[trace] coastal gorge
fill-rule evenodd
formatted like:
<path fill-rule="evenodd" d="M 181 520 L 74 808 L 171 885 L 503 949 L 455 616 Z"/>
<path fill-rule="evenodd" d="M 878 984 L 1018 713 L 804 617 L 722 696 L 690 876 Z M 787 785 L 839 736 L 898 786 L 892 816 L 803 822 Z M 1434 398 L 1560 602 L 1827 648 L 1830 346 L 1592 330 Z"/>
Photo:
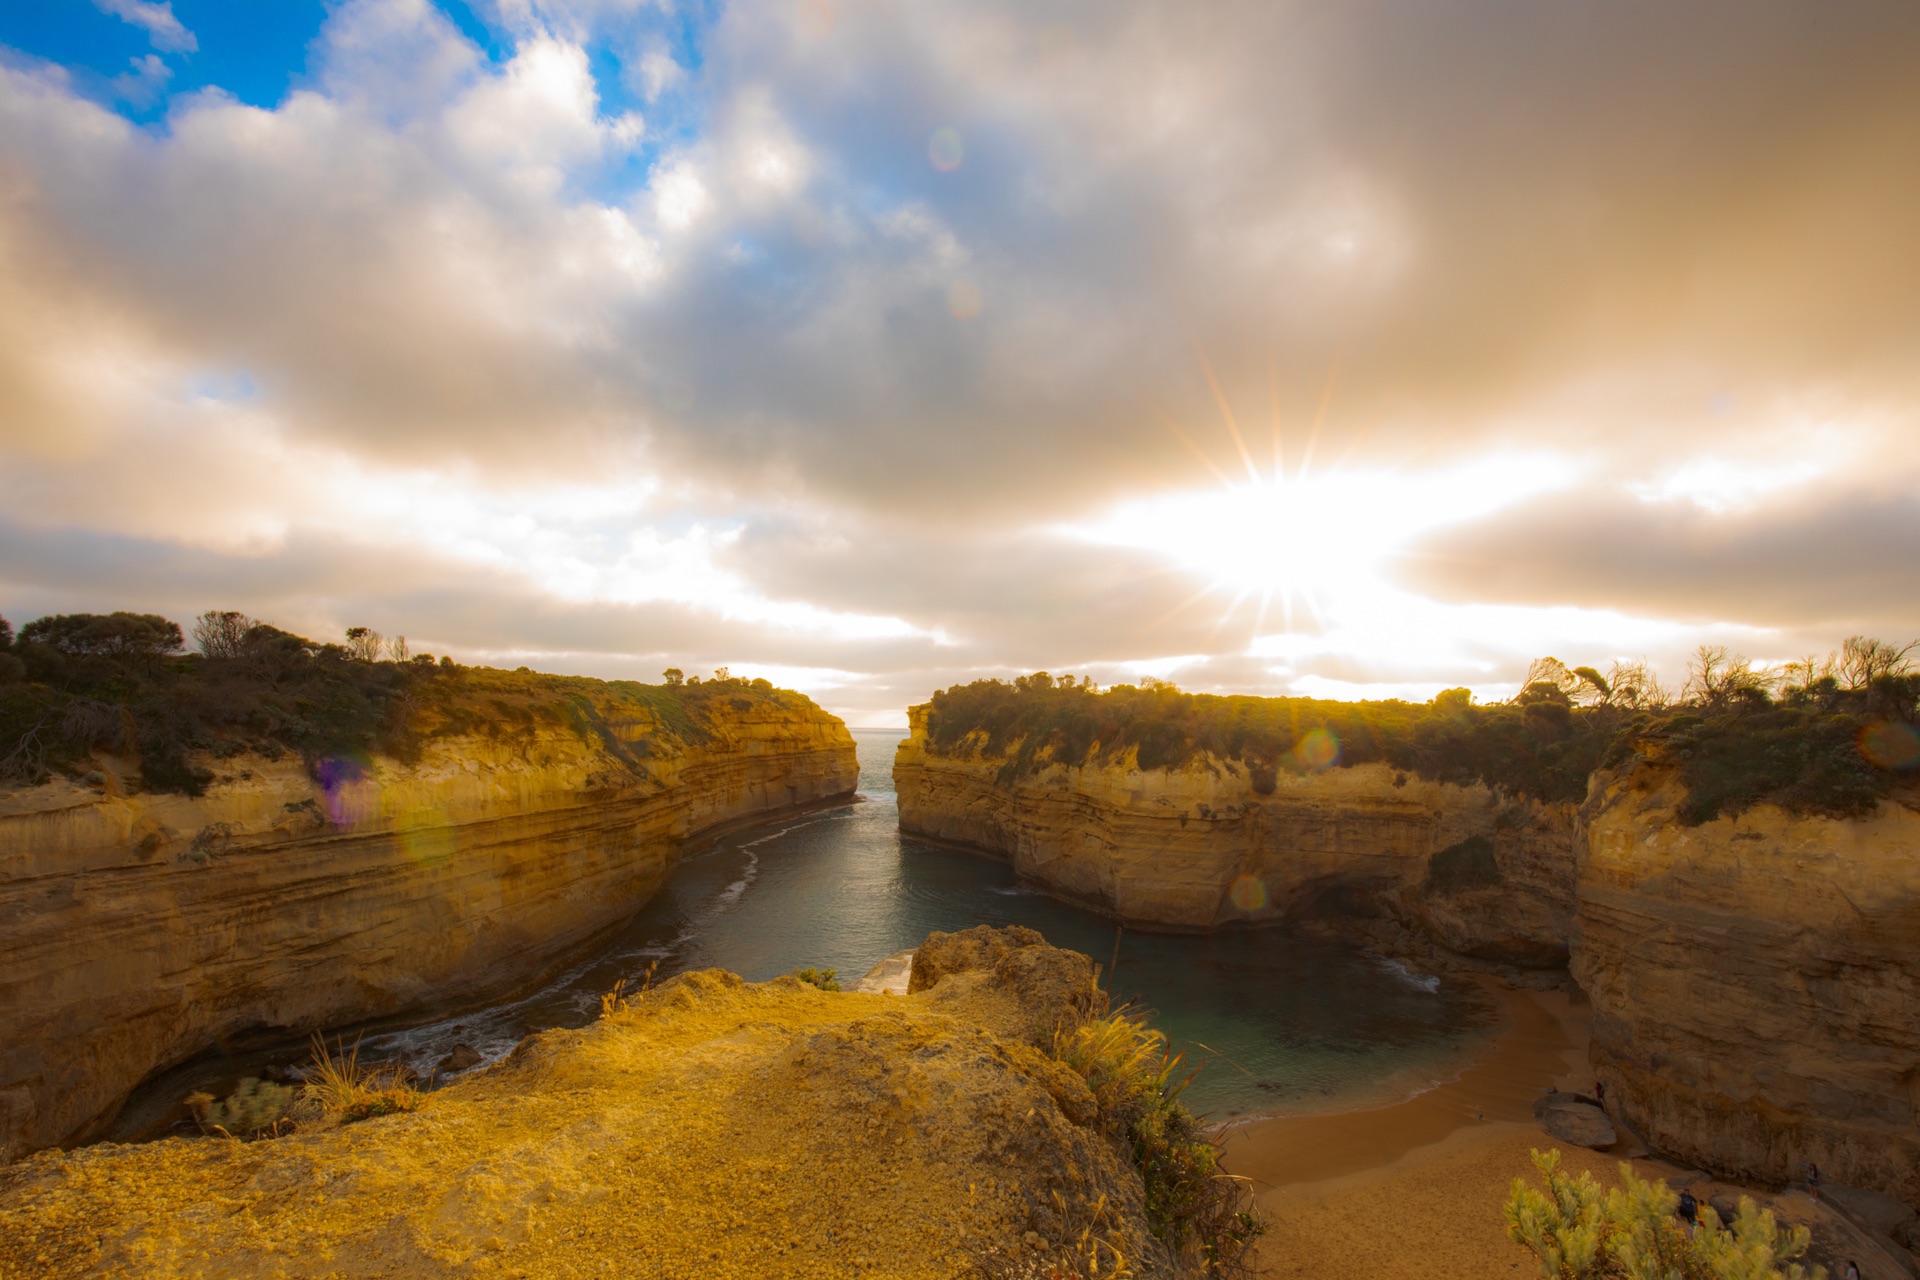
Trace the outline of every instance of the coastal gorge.
<path fill-rule="evenodd" d="M 14 646 L 61 684 L 0 684 L 14 723 L 53 725 L 37 776 L 0 791 L 0 1157 L 95 1136 L 143 1079 L 214 1047 L 281 1041 L 381 1017 L 490 1000 L 534 984 L 625 920 L 656 891 L 684 851 L 727 827 L 851 796 L 856 776 L 854 745 L 843 724 L 802 696 L 738 678 L 653 686 L 435 664 L 356 661 L 275 632 L 224 658 L 173 658 Z M 142 684 L 130 706 L 76 694 L 131 668 Z"/>
<path fill-rule="evenodd" d="M 1911 778 L 1911 722 L 1828 687 L 1778 707 L 1753 698 L 1673 711 L 1578 704 L 1558 682 L 1537 682 L 1515 704 L 1475 708 L 1460 690 L 1429 705 L 1203 697 L 1162 687 L 1099 692 L 1043 676 L 953 688 L 916 709 L 894 765 L 903 831 L 1007 859 L 1027 881 L 1141 929 L 1207 930 L 1246 925 L 1340 930 L 1431 967 L 1491 969 L 1520 982 L 1574 981 L 1592 1002 L 1593 1066 L 1617 1120 L 1672 1158 L 1738 1178 L 1785 1184 L 1813 1160 L 1833 1179 L 1920 1203 L 1920 795 Z"/>

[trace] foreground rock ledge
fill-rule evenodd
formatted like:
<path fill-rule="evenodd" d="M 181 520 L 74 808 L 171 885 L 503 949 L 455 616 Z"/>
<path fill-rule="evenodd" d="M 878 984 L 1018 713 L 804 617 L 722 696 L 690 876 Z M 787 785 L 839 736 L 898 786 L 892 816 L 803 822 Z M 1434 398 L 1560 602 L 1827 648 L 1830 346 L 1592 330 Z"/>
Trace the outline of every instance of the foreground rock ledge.
<path fill-rule="evenodd" d="M 1139 1175 L 1089 1126 L 1094 1102 L 1080 1078 L 1039 1051 L 1033 1040 L 1093 984 L 1087 958 L 1016 938 L 1012 946 L 978 949 L 980 969 L 948 969 L 932 987 L 914 996 L 821 992 L 791 978 L 753 985 L 718 969 L 680 976 L 582 1031 L 548 1032 L 525 1043 L 509 1062 L 436 1094 L 424 1110 L 327 1131 L 252 1142 L 197 1138 L 39 1154 L 0 1172 L 0 1277 L 373 1277 L 947 1277 L 975 1272 L 983 1260 L 1035 1262 L 1089 1228 L 1113 1241 L 1142 1275 L 1164 1274 L 1166 1264 L 1143 1226 Z"/>

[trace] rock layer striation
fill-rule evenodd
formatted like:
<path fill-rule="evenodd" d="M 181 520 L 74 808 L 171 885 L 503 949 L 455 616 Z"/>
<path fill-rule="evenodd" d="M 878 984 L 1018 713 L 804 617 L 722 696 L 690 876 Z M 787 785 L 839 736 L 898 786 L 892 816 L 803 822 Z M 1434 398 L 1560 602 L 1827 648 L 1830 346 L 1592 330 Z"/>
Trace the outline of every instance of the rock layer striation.
<path fill-rule="evenodd" d="M 1855 821 L 1793 816 L 1769 805 L 1692 828 L 1677 822 L 1674 808 L 1684 799 L 1673 773 L 1654 760 L 1624 773 L 1598 776 L 1587 805 L 1572 972 L 1593 1001 L 1593 1061 L 1613 1109 L 1652 1146 L 1682 1161 L 1740 1178 L 1780 1183 L 1801 1179 L 1810 1160 L 1828 1180 L 1874 1189 L 1920 1205 L 1920 812 L 1909 803 L 1883 802 L 1873 816 Z"/>
<path fill-rule="evenodd" d="M 1375 917 L 1364 930 L 1450 955 L 1514 966 L 1565 965 L 1593 1002 L 1592 1060 L 1613 1116 L 1667 1156 L 1743 1181 L 1786 1183 L 1816 1162 L 1826 1178 L 1920 1203 L 1920 800 L 1909 786 L 1864 819 L 1797 817 L 1769 804 L 1690 828 L 1676 814 L 1686 795 L 1674 770 L 1652 754 L 1595 777 L 1583 805 L 1547 805 L 1401 775 L 1381 765 L 1278 775 L 1271 794 L 1260 794 L 1239 762 L 1202 758 L 1175 769 L 1140 770 L 1128 759 L 1019 771 L 970 742 L 950 754 L 930 752 L 921 708 L 894 764 L 903 831 L 1005 857 L 1025 879 L 1137 925 L 1190 929 L 1341 914 Z"/>
<path fill-rule="evenodd" d="M 286 1037 L 435 1005 L 476 1000 L 526 984 L 628 916 L 653 893 L 689 842 L 733 824 L 850 794 L 858 776 L 852 739 L 842 723 L 797 695 L 778 695 L 724 711 L 698 740 L 682 740 L 655 723 L 624 726 L 622 743 L 542 727 L 499 738 L 478 734 L 430 739 L 412 764 L 379 758 L 320 783 L 300 760 L 241 756 L 213 762 L 218 777 L 201 797 L 125 792 L 109 771 L 91 788 L 64 780 L 0 795 L 0 1158 L 97 1133 L 141 1080 L 223 1041 Z"/>
<path fill-rule="evenodd" d="M 1051 763 L 1015 778 L 1003 757 L 971 749 L 936 755 L 927 744 L 924 708 L 914 708 L 911 734 L 897 749 L 894 771 L 903 831 L 1005 857 L 1023 877 L 1135 926 L 1203 930 L 1231 923 L 1357 914 L 1390 920 L 1455 955 L 1520 967 L 1563 967 L 1574 901 L 1574 807 L 1503 796 L 1488 788 L 1432 783 L 1378 764 L 1300 773 L 1283 771 L 1264 795 L 1242 762 L 1201 756 L 1179 768 L 1142 770 L 1127 759 L 1072 766 Z"/>

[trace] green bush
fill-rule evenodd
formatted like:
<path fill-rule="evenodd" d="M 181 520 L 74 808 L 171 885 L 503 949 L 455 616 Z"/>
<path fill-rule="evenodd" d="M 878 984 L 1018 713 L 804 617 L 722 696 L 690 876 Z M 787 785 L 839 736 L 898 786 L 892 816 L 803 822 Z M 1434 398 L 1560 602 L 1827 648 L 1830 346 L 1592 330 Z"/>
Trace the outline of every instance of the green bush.
<path fill-rule="evenodd" d="M 1072 766 L 1132 759 L 1142 769 L 1173 768 L 1206 757 L 1243 766 L 1255 794 L 1272 794 L 1281 775 L 1377 762 L 1433 782 L 1487 786 L 1507 794 L 1551 803 L 1583 800 L 1592 773 L 1645 755 L 1675 764 L 1689 791 L 1680 820 L 1696 824 L 1766 801 L 1796 813 L 1846 817 L 1869 812 L 1912 769 L 1874 763 L 1859 748 L 1861 736 L 1890 716 L 1908 725 L 1915 719 L 1920 682 L 1903 676 L 1883 677 L 1867 690 L 1797 689 L 1776 703 L 1763 691 L 1669 709 L 1575 700 L 1552 682 L 1534 682 L 1513 702 L 1475 707 L 1463 690 L 1447 690 L 1426 704 L 1392 700 L 1362 702 L 1192 694 L 1158 682 L 1099 691 L 1090 685 L 1040 674 L 1012 681 L 983 680 L 934 693 L 926 720 L 928 751 L 937 756 L 977 753 L 1000 761 L 999 780 L 1006 784 L 1053 764 Z"/>
<path fill-rule="evenodd" d="M 1168 1055 L 1165 1036 L 1148 1026 L 1144 1012 L 1123 1009 L 1060 1031 L 1055 1037 L 1054 1056 L 1085 1078 L 1096 1102 L 1099 1125 L 1113 1138 L 1126 1144 L 1142 1177 L 1149 1229 L 1179 1258 L 1208 1277 L 1248 1274 L 1249 1249 L 1266 1227 L 1253 1210 L 1244 1182 L 1220 1171 L 1218 1144 L 1206 1135 L 1178 1097 L 1192 1075 L 1177 1079 L 1182 1055 Z"/>
<path fill-rule="evenodd" d="M 810 966 L 795 969 L 789 976 L 828 992 L 839 992 L 842 988 L 837 978 L 837 970 L 831 968 L 819 969 Z"/>
<path fill-rule="evenodd" d="M 666 739 L 694 745 L 712 740 L 715 723 L 756 704 L 782 705 L 798 696 L 743 680 L 717 679 L 696 685 L 666 686 L 463 667 L 444 661 L 372 661 L 354 657 L 341 645 L 319 643 L 258 623 L 212 647 L 220 656 L 180 653 L 180 628 L 162 617 L 120 613 L 47 617 L 24 626 L 6 654 L 0 677 L 0 783 L 39 783 L 58 773 L 80 774 L 98 752 L 136 759 L 143 787 L 197 796 L 212 781 L 211 761 L 244 753 L 300 756 L 323 783 L 361 774 L 375 754 L 410 762 L 435 737 L 475 734 L 523 742 L 542 732 L 566 733 L 597 746 L 637 772 Z"/>
<path fill-rule="evenodd" d="M 1794 1260 L 1804 1256 L 1810 1237 L 1804 1227 L 1782 1231 L 1771 1212 L 1757 1209 L 1752 1199 L 1742 1196 L 1735 1221 L 1723 1225 L 1714 1210 L 1704 1205 L 1699 1208 L 1700 1224 L 1689 1234 L 1676 1215 L 1678 1196 L 1664 1181 L 1650 1183 L 1635 1177 L 1629 1164 L 1619 1165 L 1622 1186 L 1606 1192 L 1585 1172 L 1574 1178 L 1561 1170 L 1559 1151 L 1533 1151 L 1533 1161 L 1546 1183 L 1545 1192 L 1515 1178 L 1506 1207 L 1509 1237 L 1532 1252 L 1544 1280 L 1825 1280 L 1824 1268 L 1807 1269 Z"/>

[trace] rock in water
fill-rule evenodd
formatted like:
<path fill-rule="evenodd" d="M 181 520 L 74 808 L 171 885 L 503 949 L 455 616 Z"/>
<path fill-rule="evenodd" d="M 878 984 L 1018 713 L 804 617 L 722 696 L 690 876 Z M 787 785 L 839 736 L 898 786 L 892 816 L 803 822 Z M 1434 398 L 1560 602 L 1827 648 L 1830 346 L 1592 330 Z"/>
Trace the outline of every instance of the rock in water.
<path fill-rule="evenodd" d="M 1591 1101 L 1579 1095 L 1555 1091 L 1547 1094 L 1534 1104 L 1534 1114 L 1551 1136 L 1566 1143 L 1601 1150 L 1613 1147 L 1619 1136 L 1606 1113 Z"/>
<path fill-rule="evenodd" d="M 464 1043 L 458 1043 L 452 1049 L 437 1065 L 436 1072 L 443 1076 L 453 1075 L 470 1069 L 480 1064 L 483 1060 L 482 1055 L 471 1046 Z"/>

